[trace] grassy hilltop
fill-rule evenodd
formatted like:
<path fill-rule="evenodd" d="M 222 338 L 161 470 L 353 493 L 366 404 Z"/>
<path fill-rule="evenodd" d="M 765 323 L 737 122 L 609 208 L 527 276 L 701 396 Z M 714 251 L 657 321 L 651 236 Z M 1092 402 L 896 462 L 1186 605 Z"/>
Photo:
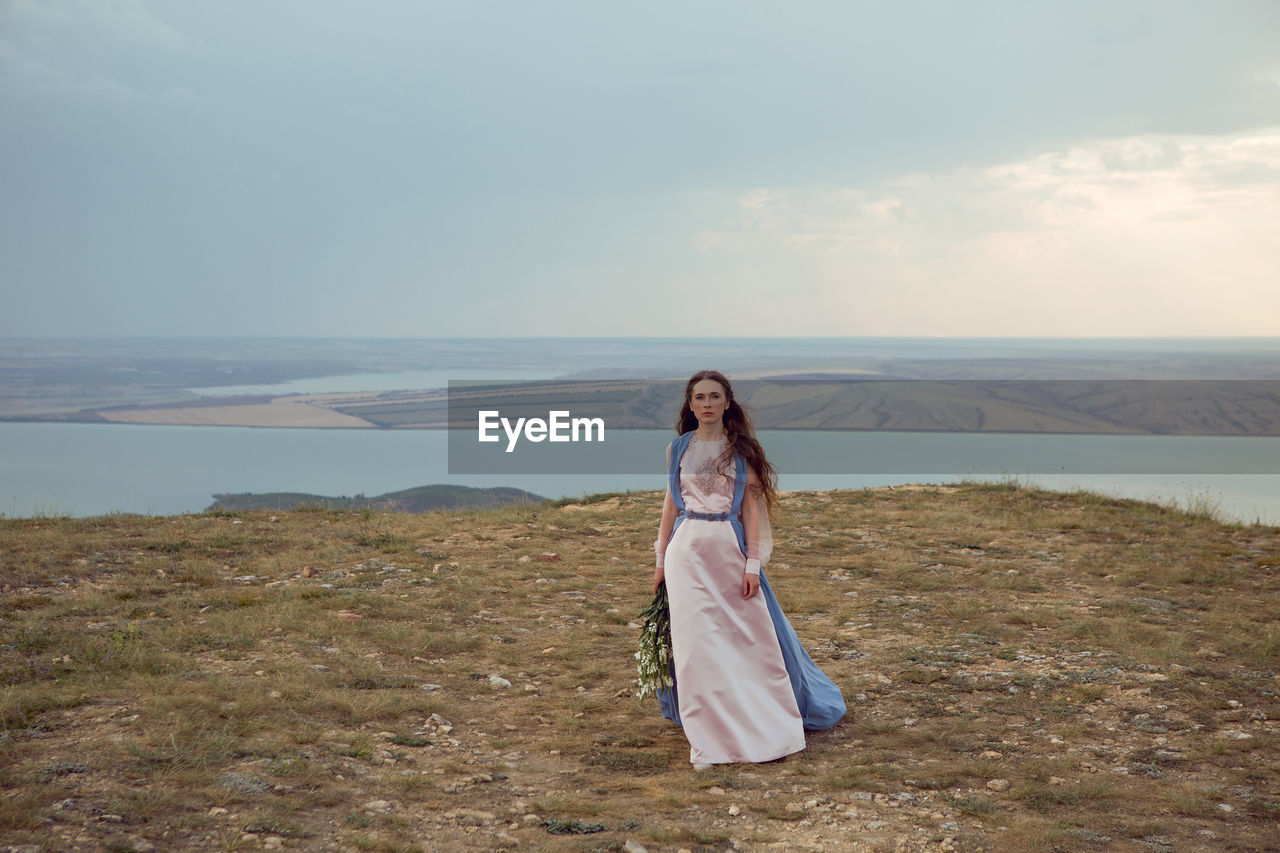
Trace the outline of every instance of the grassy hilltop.
<path fill-rule="evenodd" d="M 33 845 L 30 850 L 318 850 L 322 851 L 631 850 L 1119 851 L 1260 850 L 1280 847 L 1280 679 L 1280 528 L 1223 524 L 1204 514 L 1087 494 L 1056 494 L 1009 484 L 789 493 L 777 517 L 775 562 L 766 570 L 803 641 L 848 697 L 850 715 L 834 729 L 810 736 L 808 750 L 776 763 L 693 772 L 682 733 L 633 696 L 635 615 L 650 599 L 650 550 L 662 497 L 652 492 L 577 503 L 413 514 L 328 510 L 214 512 L 178 517 L 0 520 L 0 845 Z"/>

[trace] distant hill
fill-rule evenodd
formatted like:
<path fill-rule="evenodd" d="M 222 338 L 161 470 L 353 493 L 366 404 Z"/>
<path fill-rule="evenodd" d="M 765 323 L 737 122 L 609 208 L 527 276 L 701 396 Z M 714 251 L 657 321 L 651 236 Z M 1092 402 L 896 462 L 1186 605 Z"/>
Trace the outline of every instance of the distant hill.
<path fill-rule="evenodd" d="M 1280 381 L 1209 379 L 1181 380 L 1147 379 L 897 379 L 858 374 L 840 376 L 811 372 L 788 377 L 735 381 L 735 397 L 747 406 L 757 429 L 796 430 L 1262 436 L 1280 435 Z M 329 395 L 321 405 L 384 428 L 450 428 L 475 432 L 478 410 L 498 410 L 509 419 L 547 417 L 549 411 L 562 410 L 581 418 L 602 418 L 610 429 L 669 429 L 672 413 L 679 409 L 683 385 L 680 381 L 611 380 L 551 380 L 424 391 L 407 391 L 368 395 Z"/>
<path fill-rule="evenodd" d="M 293 492 L 263 493 L 214 494 L 215 501 L 208 510 L 242 510 L 265 509 L 286 510 L 305 505 L 321 506 L 336 509 L 374 509 L 410 512 L 423 512 L 440 509 L 465 508 L 474 509 L 505 505 L 539 503 L 546 501 L 544 497 L 519 489 L 506 487 L 478 488 L 464 486 L 435 484 L 369 497 L 363 495 L 335 497 Z"/>

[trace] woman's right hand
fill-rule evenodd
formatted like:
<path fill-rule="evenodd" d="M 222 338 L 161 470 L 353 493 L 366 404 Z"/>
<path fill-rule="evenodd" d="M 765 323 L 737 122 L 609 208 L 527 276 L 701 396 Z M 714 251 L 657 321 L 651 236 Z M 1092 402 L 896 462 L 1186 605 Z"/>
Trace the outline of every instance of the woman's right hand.
<path fill-rule="evenodd" d="M 653 587 L 655 596 L 657 594 L 660 586 L 664 582 L 665 576 L 664 568 L 660 567 L 655 568 Z"/>

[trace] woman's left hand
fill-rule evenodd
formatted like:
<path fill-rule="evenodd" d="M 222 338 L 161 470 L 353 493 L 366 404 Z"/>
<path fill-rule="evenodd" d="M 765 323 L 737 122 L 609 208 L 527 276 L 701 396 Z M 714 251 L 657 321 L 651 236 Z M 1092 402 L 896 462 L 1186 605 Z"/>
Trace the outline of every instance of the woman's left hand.
<path fill-rule="evenodd" d="M 750 599 L 758 592 L 760 585 L 760 579 L 758 574 L 744 573 L 743 578 L 743 593 L 744 599 Z"/>

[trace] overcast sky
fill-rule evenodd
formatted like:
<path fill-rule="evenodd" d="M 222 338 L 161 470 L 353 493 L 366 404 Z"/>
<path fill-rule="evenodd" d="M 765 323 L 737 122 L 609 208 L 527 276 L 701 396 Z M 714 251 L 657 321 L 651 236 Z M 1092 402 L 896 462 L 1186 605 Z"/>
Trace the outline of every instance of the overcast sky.
<path fill-rule="evenodd" d="M 277 335 L 302 336 L 681 335 L 1201 336 L 1280 335 L 1280 4 L 1273 0 L 1050 2 L 611 2 L 347 0 L 0 0 L 0 335 Z"/>

